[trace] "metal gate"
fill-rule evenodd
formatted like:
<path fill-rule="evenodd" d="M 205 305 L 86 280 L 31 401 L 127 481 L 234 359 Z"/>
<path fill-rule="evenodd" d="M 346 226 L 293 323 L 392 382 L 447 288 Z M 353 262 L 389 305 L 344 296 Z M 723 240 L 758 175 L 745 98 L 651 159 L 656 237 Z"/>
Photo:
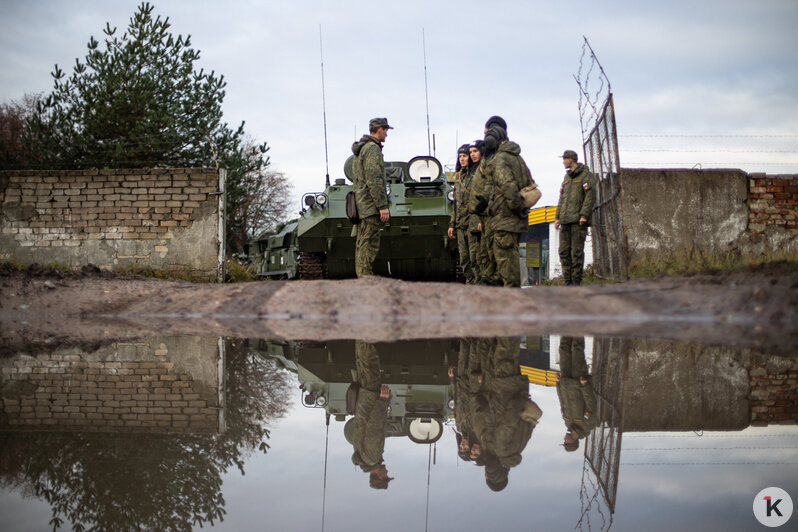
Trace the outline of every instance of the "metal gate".
<path fill-rule="evenodd" d="M 613 97 L 609 80 L 585 37 L 578 77 L 575 77 L 580 89 L 579 107 L 585 162 L 594 174 L 598 182 L 596 202 L 593 213 L 593 226 L 594 266 L 598 276 L 620 280 L 628 280 L 628 259 L 627 244 L 621 216 L 620 179 L 621 174 Z M 590 65 L 583 74 L 585 55 L 589 51 Z M 591 84 L 600 84 L 594 94 Z"/>

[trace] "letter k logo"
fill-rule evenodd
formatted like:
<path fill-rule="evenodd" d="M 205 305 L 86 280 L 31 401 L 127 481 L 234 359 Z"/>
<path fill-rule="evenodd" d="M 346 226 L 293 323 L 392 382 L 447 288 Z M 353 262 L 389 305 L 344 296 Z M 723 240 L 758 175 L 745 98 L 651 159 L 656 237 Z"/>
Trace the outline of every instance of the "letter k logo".
<path fill-rule="evenodd" d="M 753 511 L 754 515 L 759 522 L 767 527 L 778 527 L 787 523 L 792 516 L 793 510 L 793 501 L 789 494 L 784 490 L 777 487 L 774 486 L 764 489 L 759 492 L 754 499 L 753 504 Z"/>
<path fill-rule="evenodd" d="M 767 505 L 766 515 L 770 518 L 774 511 L 779 517 L 782 517 L 782 514 L 778 508 L 779 503 L 781 503 L 783 499 L 779 499 L 774 503 L 772 503 L 772 496 L 765 496 L 764 499 Z"/>

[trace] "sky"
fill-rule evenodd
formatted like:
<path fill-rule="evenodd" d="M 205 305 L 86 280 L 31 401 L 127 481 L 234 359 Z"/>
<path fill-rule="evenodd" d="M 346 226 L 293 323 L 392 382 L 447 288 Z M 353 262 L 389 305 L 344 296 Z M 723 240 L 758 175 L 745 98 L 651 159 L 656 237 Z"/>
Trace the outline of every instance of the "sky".
<path fill-rule="evenodd" d="M 369 118 L 386 116 L 392 126 L 383 151 L 386 161 L 404 161 L 432 150 L 445 166 L 454 166 L 457 146 L 482 137 L 486 118 L 498 114 L 507 120 L 509 137 L 517 143 L 544 195 L 539 205 L 555 205 L 563 172 L 560 156 L 566 148 L 583 155 L 579 105 L 581 92 L 574 77 L 589 70 L 590 58 L 582 55 L 586 36 L 610 82 L 615 105 L 622 168 L 740 168 L 746 172 L 798 173 L 798 3 L 794 0 L 674 0 L 666 3 L 623 0 L 602 2 L 476 1 L 332 2 L 298 0 L 290 2 L 154 0 L 155 14 L 170 19 L 173 35 L 190 35 L 193 48 L 202 52 L 197 66 L 224 75 L 227 84 L 223 119 L 233 126 L 244 120 L 247 133 L 269 144 L 272 168 L 285 174 L 293 186 L 292 212 L 299 211 L 302 193 L 323 190 L 326 171 L 324 107 L 330 178 L 341 177 L 352 142 L 366 132 Z M 26 93 L 51 93 L 54 64 L 70 72 L 77 58 L 84 59 L 90 35 L 101 40 L 106 23 L 124 30 L 140 1 L 95 2 L 86 0 L 26 1 L 0 0 L 0 102 L 19 100 Z M 594 67 L 588 88 L 598 90 Z"/>

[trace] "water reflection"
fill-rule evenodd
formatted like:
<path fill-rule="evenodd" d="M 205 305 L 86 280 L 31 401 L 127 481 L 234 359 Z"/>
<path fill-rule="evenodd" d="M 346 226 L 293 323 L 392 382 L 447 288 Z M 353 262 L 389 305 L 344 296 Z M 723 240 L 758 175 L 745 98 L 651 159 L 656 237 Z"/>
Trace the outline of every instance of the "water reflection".
<path fill-rule="evenodd" d="M 491 339 L 461 339 L 456 369 L 452 367 L 449 372 L 453 385 L 455 401 L 455 420 L 457 428 L 458 454 L 463 460 L 474 461 L 477 465 L 484 466 L 486 483 L 493 491 L 501 491 L 508 485 L 510 468 L 520 464 L 523 452 L 542 413 L 539 407 L 529 396 L 529 380 L 521 374 L 519 359 L 522 341 L 518 337 Z"/>
<path fill-rule="evenodd" d="M 6 529 L 68 528 L 189 530 L 200 525 L 241 529 L 347 529 L 360 505 L 381 516 L 387 530 L 488 528 L 499 515 L 508 528 L 528 527 L 531 512 L 542 529 L 669 530 L 688 519 L 691 527 L 721 526 L 725 530 L 752 528 L 751 499 L 764 485 L 777 485 L 798 497 L 798 407 L 796 403 L 798 360 L 745 349 L 699 346 L 649 340 L 552 336 L 429 340 L 374 344 L 357 341 L 304 342 L 202 338 L 152 338 L 80 349 L 38 345 L 0 360 L 0 505 Z M 23 512 L 18 495 L 43 502 L 47 513 L 32 513 L 16 528 L 12 517 Z"/>
<path fill-rule="evenodd" d="M 244 344 L 209 338 L 153 338 L 130 343 L 112 343 L 89 352 L 73 348 L 44 351 L 43 346 L 2 359 L 2 413 L 0 417 L 0 477 L 3 488 L 47 501 L 52 514 L 32 527 L 40 530 L 48 519 L 52 528 L 115 530 L 190 530 L 193 526 L 220 521 L 225 512 L 221 477 L 232 466 L 242 469 L 249 453 L 268 450 L 269 431 L 264 423 L 285 415 L 290 380 L 275 362 L 251 354 Z"/>

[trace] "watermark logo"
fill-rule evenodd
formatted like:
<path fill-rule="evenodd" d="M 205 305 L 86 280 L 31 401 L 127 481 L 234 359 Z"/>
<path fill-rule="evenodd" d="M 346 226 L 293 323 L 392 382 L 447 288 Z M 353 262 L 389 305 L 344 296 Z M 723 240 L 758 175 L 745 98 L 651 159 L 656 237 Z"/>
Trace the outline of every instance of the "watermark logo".
<path fill-rule="evenodd" d="M 762 524 L 769 527 L 778 527 L 786 523 L 791 517 L 793 510 L 793 505 L 792 500 L 787 492 L 780 488 L 776 487 L 769 487 L 759 492 L 754 499 L 753 504 L 753 512 L 758 521 Z"/>

